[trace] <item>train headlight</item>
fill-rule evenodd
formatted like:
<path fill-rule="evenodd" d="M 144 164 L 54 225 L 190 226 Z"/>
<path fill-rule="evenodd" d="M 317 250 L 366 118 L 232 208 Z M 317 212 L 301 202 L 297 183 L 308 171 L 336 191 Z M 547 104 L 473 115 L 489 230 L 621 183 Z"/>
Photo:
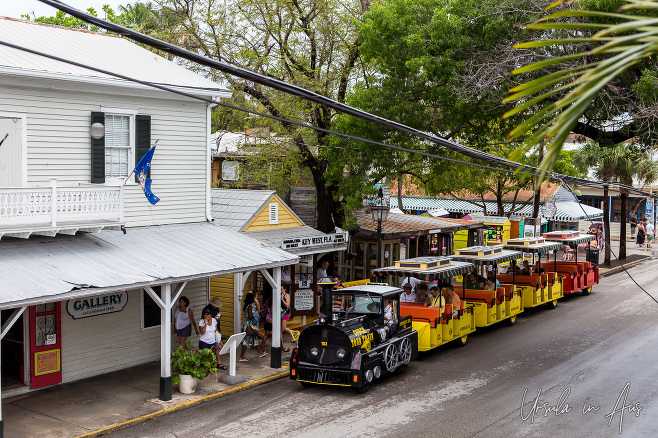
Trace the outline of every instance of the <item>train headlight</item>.
<path fill-rule="evenodd" d="M 318 356 L 319 354 L 319 349 L 316 347 L 311 347 L 310 351 L 313 356 Z"/>
<path fill-rule="evenodd" d="M 346 353 L 346 351 L 342 348 L 338 348 L 336 354 L 338 358 L 343 359 L 345 357 Z"/>

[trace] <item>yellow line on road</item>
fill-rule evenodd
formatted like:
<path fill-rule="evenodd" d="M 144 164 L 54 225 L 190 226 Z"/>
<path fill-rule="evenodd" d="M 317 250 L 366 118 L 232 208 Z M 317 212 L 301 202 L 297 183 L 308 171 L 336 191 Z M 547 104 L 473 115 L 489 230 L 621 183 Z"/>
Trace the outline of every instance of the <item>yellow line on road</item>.
<path fill-rule="evenodd" d="M 206 402 L 216 398 L 225 396 L 262 384 L 278 379 L 283 378 L 289 375 L 289 371 L 287 370 L 277 374 L 253 381 L 215 393 L 191 400 L 135 418 L 131 419 L 75 437 L 76 438 L 91 438 L 123 428 L 170 413 Z"/>

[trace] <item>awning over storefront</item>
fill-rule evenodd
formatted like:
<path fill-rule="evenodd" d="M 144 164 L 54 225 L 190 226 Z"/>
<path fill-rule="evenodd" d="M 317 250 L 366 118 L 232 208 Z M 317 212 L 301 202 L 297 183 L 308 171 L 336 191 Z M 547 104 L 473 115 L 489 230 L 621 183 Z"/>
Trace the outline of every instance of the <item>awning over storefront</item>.
<path fill-rule="evenodd" d="M 330 233 L 326 234 L 309 226 L 299 226 L 295 227 L 281 228 L 244 232 L 243 234 L 270 246 L 283 249 L 288 252 L 297 255 L 303 255 L 316 254 L 337 251 L 343 251 L 347 249 L 347 242 L 343 233 Z"/>
<path fill-rule="evenodd" d="M 95 234 L 34 238 L 19 241 L 3 240 L 0 247 L 0 309 L 10 308 L 142 287 L 295 264 L 299 260 L 297 256 L 277 248 L 273 248 L 240 233 L 208 223 L 194 223 L 130 228 L 125 235 L 119 231 L 105 231 Z"/>
<path fill-rule="evenodd" d="M 412 196 L 402 196 L 403 207 L 398 207 L 397 197 L 390 197 L 391 208 L 403 208 L 407 210 L 417 210 L 424 211 L 438 209 L 444 209 L 452 213 L 467 214 L 484 212 L 480 200 L 475 204 L 465 200 L 450 198 L 436 198 Z M 561 222 L 577 222 L 584 219 L 591 218 L 598 218 L 603 216 L 603 210 L 576 202 L 556 202 L 556 213 L 550 220 Z M 533 206 L 530 202 L 529 204 L 516 204 L 514 214 L 523 217 L 532 217 L 533 210 Z M 497 212 L 498 209 L 496 201 L 484 201 L 488 213 Z M 503 201 L 503 205 L 506 212 L 512 211 L 512 203 Z"/>

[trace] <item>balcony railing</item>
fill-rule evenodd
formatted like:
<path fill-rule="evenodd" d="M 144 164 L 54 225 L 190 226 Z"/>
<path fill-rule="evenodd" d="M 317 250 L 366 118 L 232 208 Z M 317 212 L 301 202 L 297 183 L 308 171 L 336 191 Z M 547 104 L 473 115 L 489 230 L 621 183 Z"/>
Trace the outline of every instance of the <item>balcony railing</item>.
<path fill-rule="evenodd" d="M 32 234 L 47 235 L 53 236 L 58 233 L 73 234 L 77 231 L 99 231 L 103 228 L 124 225 L 124 191 L 122 186 L 58 187 L 56 179 L 51 179 L 51 187 L 17 188 L 0 188 L 0 236 L 28 237 Z"/>

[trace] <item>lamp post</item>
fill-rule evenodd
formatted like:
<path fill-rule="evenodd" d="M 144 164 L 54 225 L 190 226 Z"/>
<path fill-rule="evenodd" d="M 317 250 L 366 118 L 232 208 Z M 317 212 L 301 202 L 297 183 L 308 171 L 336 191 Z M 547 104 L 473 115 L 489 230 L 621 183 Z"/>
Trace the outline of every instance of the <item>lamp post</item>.
<path fill-rule="evenodd" d="M 380 188 L 377 200 L 372 204 L 371 208 L 373 221 L 377 221 L 377 235 L 378 239 L 377 246 L 377 268 L 381 268 L 381 261 L 382 241 L 381 230 L 382 222 L 386 222 L 388 213 L 390 208 L 386 203 L 384 198 L 382 189 Z"/>

